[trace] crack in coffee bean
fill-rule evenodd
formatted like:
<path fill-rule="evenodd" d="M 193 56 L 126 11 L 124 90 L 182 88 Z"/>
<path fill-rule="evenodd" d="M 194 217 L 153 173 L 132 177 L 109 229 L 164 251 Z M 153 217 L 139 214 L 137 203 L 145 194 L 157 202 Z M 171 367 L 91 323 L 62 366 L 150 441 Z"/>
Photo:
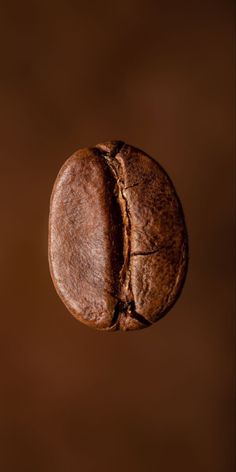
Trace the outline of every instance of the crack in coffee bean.
<path fill-rule="evenodd" d="M 112 321 L 112 325 L 116 325 L 117 329 L 119 326 L 119 317 L 129 315 L 145 325 L 150 325 L 150 323 L 141 315 L 136 312 L 135 307 L 134 298 L 132 293 L 130 264 L 131 250 L 130 236 L 131 234 L 131 220 L 129 212 L 128 202 L 125 195 L 125 191 L 126 189 L 122 173 L 121 166 L 116 159 L 117 154 L 123 150 L 124 143 L 120 142 L 109 155 L 109 152 L 104 152 L 97 146 L 101 153 L 101 155 L 107 162 L 110 168 L 113 173 L 117 183 L 117 192 L 115 192 L 118 204 L 120 205 L 123 225 L 123 242 L 124 246 L 123 251 L 123 264 L 119 274 L 120 284 L 120 291 L 117 303 L 114 310 L 114 315 Z M 138 185 L 139 184 L 135 184 L 130 187 Z"/>

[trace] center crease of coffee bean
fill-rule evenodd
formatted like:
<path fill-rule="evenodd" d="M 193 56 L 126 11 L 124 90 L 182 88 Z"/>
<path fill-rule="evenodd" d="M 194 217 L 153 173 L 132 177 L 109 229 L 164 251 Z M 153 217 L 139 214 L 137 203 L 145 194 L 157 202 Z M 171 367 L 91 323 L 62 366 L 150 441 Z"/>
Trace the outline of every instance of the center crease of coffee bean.
<path fill-rule="evenodd" d="M 136 312 L 134 299 L 131 282 L 131 270 L 130 266 L 131 256 L 131 221 L 127 197 L 125 193 L 126 189 L 122 169 L 121 163 L 117 160 L 117 156 L 121 153 L 122 149 L 125 145 L 123 142 L 119 142 L 111 151 L 105 150 L 98 147 L 100 154 L 106 161 L 116 181 L 115 190 L 116 198 L 120 208 L 122 217 L 123 227 L 123 253 L 124 261 L 119 275 L 120 283 L 119 295 L 116 297 L 118 301 L 117 301 L 114 312 L 112 323 L 114 325 L 118 328 L 121 316 L 134 318 L 141 323 L 147 325 L 152 324 L 142 316 Z"/>

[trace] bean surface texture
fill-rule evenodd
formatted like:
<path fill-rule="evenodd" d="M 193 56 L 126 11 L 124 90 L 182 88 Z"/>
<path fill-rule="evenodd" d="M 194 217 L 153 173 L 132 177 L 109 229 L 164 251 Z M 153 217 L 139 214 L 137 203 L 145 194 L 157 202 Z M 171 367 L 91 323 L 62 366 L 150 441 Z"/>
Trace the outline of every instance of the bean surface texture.
<path fill-rule="evenodd" d="M 187 234 L 182 207 L 171 180 L 161 166 L 143 151 L 119 141 L 112 141 L 92 147 L 78 150 L 63 165 L 57 177 L 51 197 L 49 223 L 49 262 L 51 275 L 58 294 L 70 312 L 80 321 L 100 330 L 134 330 L 150 326 L 168 312 L 179 296 L 185 279 L 188 257 Z"/>

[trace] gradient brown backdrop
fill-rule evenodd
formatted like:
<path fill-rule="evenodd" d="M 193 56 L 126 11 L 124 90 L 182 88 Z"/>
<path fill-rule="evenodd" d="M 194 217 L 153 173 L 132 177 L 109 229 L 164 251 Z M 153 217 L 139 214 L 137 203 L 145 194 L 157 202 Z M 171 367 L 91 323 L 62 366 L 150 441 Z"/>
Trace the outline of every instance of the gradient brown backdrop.
<path fill-rule="evenodd" d="M 173 472 L 232 472 L 234 459 L 233 426 L 234 395 L 233 236 L 234 133 L 233 122 L 233 1 L 134 1 L 130 0 L 85 2 L 73 0 L 1 1 L 0 56 L 0 202 L 1 209 L 0 256 L 1 260 L 0 387 L 0 468 L 2 472 L 114 472 Z M 106 334 L 96 332 L 79 323 L 69 315 L 56 294 L 49 275 L 47 259 L 47 224 L 50 193 L 56 175 L 64 160 L 79 147 L 113 139 L 121 139 L 143 149 L 158 159 L 173 179 L 185 210 L 190 242 L 190 263 L 188 276 L 182 296 L 169 315 L 152 328 L 136 333 Z"/>

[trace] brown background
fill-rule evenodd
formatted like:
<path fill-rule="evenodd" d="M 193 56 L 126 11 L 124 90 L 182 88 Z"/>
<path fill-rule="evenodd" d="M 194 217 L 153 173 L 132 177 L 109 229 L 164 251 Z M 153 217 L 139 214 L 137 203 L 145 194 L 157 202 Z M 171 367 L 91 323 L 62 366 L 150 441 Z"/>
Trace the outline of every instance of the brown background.
<path fill-rule="evenodd" d="M 1 2 L 0 53 L 0 203 L 1 209 L 0 256 L 1 260 L 0 387 L 0 469 L 4 472 L 100 472 L 153 472 L 232 472 L 234 455 L 233 430 L 234 369 L 233 264 L 233 186 L 234 182 L 233 151 L 233 1 L 174 2 L 121 0 L 118 4 L 111 1 L 82 2 L 74 0 Z M 124 140 L 143 149 L 158 159 L 173 179 L 184 207 L 190 238 L 190 264 L 188 276 L 182 296 L 169 315 L 154 327 L 141 332 L 106 334 L 96 332 L 79 323 L 69 315 L 56 294 L 49 275 L 47 260 L 47 223 L 50 192 L 57 173 L 64 160 L 78 147 L 92 145 L 111 138 Z"/>

